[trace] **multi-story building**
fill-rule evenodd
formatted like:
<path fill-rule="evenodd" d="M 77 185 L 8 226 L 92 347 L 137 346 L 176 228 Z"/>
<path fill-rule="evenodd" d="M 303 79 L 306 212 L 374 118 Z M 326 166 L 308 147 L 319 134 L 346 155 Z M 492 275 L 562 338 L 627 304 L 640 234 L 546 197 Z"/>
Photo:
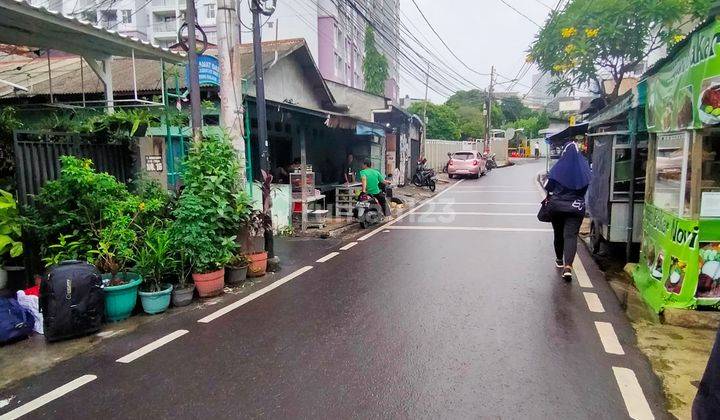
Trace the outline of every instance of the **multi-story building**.
<path fill-rule="evenodd" d="M 164 46 L 175 44 L 178 40 L 178 32 L 184 19 L 186 4 L 186 0 L 32 0 L 33 5 L 46 7 L 51 10 L 56 10 L 68 15 L 86 20 L 107 28 Z M 198 22 L 208 36 L 208 42 L 216 43 L 216 27 L 215 22 L 216 0 L 195 0 Z"/>
<path fill-rule="evenodd" d="M 267 20 L 263 20 L 262 33 L 263 40 L 298 38 L 305 39 L 313 55 L 324 78 L 358 89 L 364 89 L 363 61 L 365 54 L 365 33 L 369 20 L 375 28 L 376 47 L 388 59 L 389 74 L 384 93 L 396 103 L 399 99 L 399 24 L 399 0 L 352 0 L 319 0 L 315 1 L 299 0 L 278 1 L 276 12 Z M 251 27 L 252 18 L 247 4 L 243 2 L 240 15 L 242 22 Z M 242 42 L 249 42 L 252 36 L 247 32 L 243 37 Z"/>

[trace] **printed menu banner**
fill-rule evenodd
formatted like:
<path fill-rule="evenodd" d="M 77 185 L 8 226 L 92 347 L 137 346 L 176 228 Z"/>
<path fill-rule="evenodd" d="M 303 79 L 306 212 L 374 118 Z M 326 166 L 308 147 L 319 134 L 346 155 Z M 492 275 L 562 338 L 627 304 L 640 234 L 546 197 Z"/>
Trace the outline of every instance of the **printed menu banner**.
<path fill-rule="evenodd" d="M 707 26 L 695 33 L 682 49 L 675 53 L 673 59 L 647 79 L 647 96 L 646 117 L 648 130 L 655 133 L 700 128 L 720 124 L 720 31 L 720 22 L 712 21 Z"/>

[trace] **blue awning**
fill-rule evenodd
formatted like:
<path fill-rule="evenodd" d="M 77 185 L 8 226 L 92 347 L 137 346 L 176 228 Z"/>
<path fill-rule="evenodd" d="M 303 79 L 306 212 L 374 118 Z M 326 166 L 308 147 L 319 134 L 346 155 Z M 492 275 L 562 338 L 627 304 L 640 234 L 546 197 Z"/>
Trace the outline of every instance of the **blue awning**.
<path fill-rule="evenodd" d="M 376 125 L 372 125 L 365 123 L 361 122 L 357 122 L 356 131 L 356 135 L 374 135 L 380 137 L 385 137 L 385 130 L 380 126 Z"/>

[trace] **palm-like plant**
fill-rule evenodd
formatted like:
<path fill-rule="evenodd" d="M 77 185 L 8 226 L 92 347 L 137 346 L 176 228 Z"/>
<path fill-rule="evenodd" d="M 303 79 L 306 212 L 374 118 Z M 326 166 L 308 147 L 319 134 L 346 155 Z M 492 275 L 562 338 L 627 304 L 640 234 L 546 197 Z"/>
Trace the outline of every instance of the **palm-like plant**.
<path fill-rule="evenodd" d="M 175 249 L 169 229 L 163 227 L 159 227 L 152 225 L 146 231 L 142 243 L 137 249 L 135 258 L 136 268 L 143 278 L 145 285 L 145 289 L 150 292 L 157 292 L 163 290 L 163 284 L 167 277 L 176 271 L 176 267 L 178 263 L 175 253 Z"/>

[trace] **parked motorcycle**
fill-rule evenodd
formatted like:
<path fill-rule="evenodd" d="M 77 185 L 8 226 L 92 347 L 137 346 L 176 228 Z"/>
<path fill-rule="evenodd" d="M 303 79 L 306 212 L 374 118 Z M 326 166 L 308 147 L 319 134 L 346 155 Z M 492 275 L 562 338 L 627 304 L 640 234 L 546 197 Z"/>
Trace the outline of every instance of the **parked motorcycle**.
<path fill-rule="evenodd" d="M 376 198 L 366 193 L 361 193 L 358 197 L 358 199 L 353 210 L 353 217 L 360 225 L 362 229 L 364 229 L 381 223 L 383 219 L 383 212 L 380 204 Z"/>
<path fill-rule="evenodd" d="M 436 183 L 437 177 L 434 170 L 431 168 L 425 168 L 425 161 L 418 161 L 415 175 L 414 175 L 412 182 L 414 186 L 423 187 L 427 186 L 430 190 L 430 191 L 434 192 L 436 188 Z"/>
<path fill-rule="evenodd" d="M 495 156 L 496 158 L 496 154 L 487 154 L 486 157 L 486 167 L 488 172 L 492 170 L 493 169 L 498 167 L 496 161 Z"/>

